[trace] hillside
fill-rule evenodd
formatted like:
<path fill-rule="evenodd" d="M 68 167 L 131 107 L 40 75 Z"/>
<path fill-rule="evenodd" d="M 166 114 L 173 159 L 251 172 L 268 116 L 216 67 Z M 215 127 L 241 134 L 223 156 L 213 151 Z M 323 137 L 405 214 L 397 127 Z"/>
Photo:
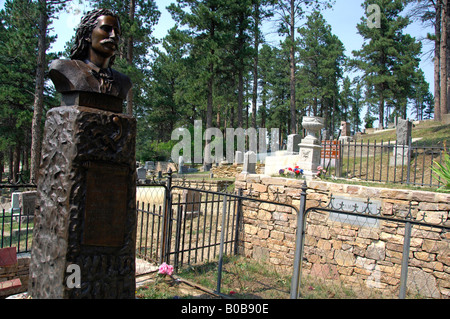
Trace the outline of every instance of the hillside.
<path fill-rule="evenodd" d="M 450 125 L 430 120 L 426 121 L 421 121 L 413 125 L 412 133 L 413 145 L 418 146 L 443 146 L 444 144 L 448 147 L 450 147 Z M 396 139 L 396 129 L 387 129 L 384 130 L 358 136 L 357 141 L 371 142 L 377 141 L 377 143 L 383 141 L 383 143 L 390 141 L 395 143 Z"/>

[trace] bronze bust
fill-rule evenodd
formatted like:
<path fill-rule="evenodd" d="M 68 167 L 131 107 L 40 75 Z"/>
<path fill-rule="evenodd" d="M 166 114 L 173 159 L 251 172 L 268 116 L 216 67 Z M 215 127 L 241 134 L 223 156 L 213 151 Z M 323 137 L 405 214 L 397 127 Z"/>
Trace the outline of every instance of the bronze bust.
<path fill-rule="evenodd" d="M 115 58 L 115 51 L 117 50 L 121 32 L 119 17 L 108 9 L 96 9 L 87 13 L 82 19 L 76 33 L 75 43 L 71 50 L 71 60 L 54 60 L 50 66 L 49 75 L 54 84 L 57 91 L 63 94 L 62 105 L 80 105 L 118 112 L 122 112 L 122 103 L 132 85 L 129 77 L 111 68 Z"/>

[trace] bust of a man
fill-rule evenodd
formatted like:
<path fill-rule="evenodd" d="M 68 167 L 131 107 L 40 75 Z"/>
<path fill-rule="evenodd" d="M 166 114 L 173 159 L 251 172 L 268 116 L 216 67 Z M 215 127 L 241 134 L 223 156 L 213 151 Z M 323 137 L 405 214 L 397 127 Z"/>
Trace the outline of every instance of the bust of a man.
<path fill-rule="evenodd" d="M 115 58 L 115 53 L 118 47 L 121 31 L 119 17 L 111 11 L 106 9 L 97 9 L 87 13 L 82 19 L 76 33 L 75 43 L 71 50 L 71 60 L 58 59 L 52 62 L 50 66 L 49 75 L 54 84 L 57 91 L 63 94 L 62 105 L 81 105 L 115 111 L 121 111 L 123 101 L 132 85 L 129 77 L 111 68 Z"/>

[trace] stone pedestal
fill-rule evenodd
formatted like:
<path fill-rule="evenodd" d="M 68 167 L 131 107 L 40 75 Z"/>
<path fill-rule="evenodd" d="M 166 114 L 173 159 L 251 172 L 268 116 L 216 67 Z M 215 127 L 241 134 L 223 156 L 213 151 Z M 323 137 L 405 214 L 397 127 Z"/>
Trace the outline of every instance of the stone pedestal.
<path fill-rule="evenodd" d="M 320 159 L 322 146 L 318 137 L 320 131 L 324 126 L 324 119 L 320 117 L 310 117 L 306 116 L 303 117 L 302 126 L 306 129 L 307 133 L 306 137 L 301 141 L 299 148 L 299 158 L 298 165 L 300 169 L 303 169 L 303 174 L 307 180 L 311 179 L 318 174 L 317 168 L 320 164 Z"/>
<path fill-rule="evenodd" d="M 38 186 L 30 270 L 29 294 L 34 298 L 135 298 L 136 178 L 135 144 L 136 122 L 134 118 L 124 114 L 88 107 L 74 105 L 54 108 L 48 112 L 44 132 L 41 163 Z M 73 286 L 78 282 L 79 288 Z"/>
<path fill-rule="evenodd" d="M 322 147 L 320 145 L 300 144 L 300 152 L 298 164 L 299 168 L 303 169 L 303 174 L 307 180 L 309 180 L 316 176 L 318 171 L 317 168 L 320 164 L 320 160 L 321 152 Z"/>

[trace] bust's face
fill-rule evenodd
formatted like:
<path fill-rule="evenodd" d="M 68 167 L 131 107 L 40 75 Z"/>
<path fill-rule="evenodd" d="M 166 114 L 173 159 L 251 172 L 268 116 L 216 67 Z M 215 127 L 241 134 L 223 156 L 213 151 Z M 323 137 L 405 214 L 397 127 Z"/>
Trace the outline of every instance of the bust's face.
<path fill-rule="evenodd" d="M 112 16 L 100 16 L 97 20 L 97 25 L 92 32 L 91 37 L 91 47 L 94 52 L 99 55 L 105 58 L 109 58 L 114 55 L 115 51 L 118 47 L 120 36 L 120 26 L 116 18 Z"/>

